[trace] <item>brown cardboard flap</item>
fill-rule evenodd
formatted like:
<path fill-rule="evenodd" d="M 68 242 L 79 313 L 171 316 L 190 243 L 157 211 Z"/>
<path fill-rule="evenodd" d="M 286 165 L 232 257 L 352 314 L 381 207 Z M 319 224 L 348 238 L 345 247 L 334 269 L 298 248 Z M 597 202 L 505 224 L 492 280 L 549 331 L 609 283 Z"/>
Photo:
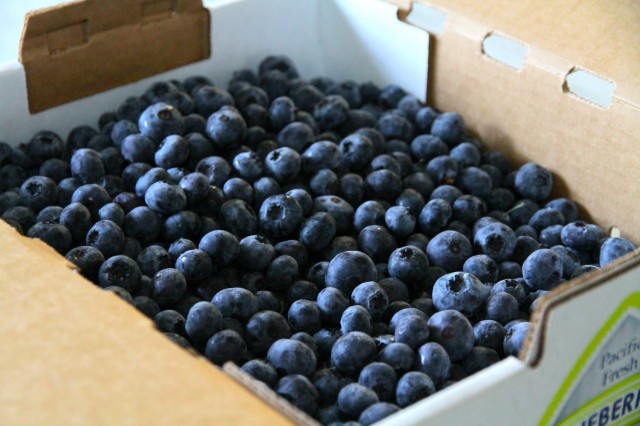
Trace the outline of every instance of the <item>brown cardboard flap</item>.
<path fill-rule="evenodd" d="M 84 0 L 31 12 L 26 15 L 20 49 L 20 59 L 25 69 L 30 113 L 34 113 L 181 66 L 207 58 L 210 54 L 209 13 L 200 0 Z"/>
<path fill-rule="evenodd" d="M 153 327 L 152 322 L 116 296 L 98 288 L 70 269 L 71 264 L 41 241 L 21 236 L 0 219 L 0 311 L 4 317 L 0 327 L 2 346 L 0 350 L 0 424 L 5 425 L 205 425 L 289 425 L 293 423 L 208 361 L 173 344 Z"/>
<path fill-rule="evenodd" d="M 476 23 L 482 23 L 483 27 L 506 34 L 531 46 L 531 60 L 553 68 L 556 57 L 570 64 L 570 68 L 560 70 L 564 76 L 574 67 L 582 68 L 616 83 L 615 96 L 640 108 L 640 81 L 637 77 L 640 72 L 640 32 L 637 27 L 640 20 L 640 2 L 633 0 L 623 0 L 612 2 L 597 0 L 564 1 L 530 0 L 511 1 L 505 0 L 479 1 L 475 0 L 416 0 L 454 14 L 463 16 Z M 407 0 L 402 0 L 405 7 Z"/>

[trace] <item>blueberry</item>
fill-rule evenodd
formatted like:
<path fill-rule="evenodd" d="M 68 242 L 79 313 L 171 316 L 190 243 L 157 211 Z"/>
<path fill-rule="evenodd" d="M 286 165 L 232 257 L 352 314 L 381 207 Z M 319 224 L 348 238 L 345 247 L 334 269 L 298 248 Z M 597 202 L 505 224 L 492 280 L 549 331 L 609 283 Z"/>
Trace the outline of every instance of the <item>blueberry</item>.
<path fill-rule="evenodd" d="M 187 200 L 185 193 L 178 185 L 174 185 L 163 182 L 157 182 L 148 187 L 145 194 L 145 201 L 150 208 L 157 213 L 166 214 L 171 214 L 179 212 L 185 208 Z"/>
<path fill-rule="evenodd" d="M 161 307 L 166 306 L 171 306 L 179 301 L 184 296 L 187 286 L 186 280 L 183 274 L 177 270 L 172 268 L 166 268 L 156 273 L 153 277 L 153 281 L 154 289 L 153 298 Z"/>
<path fill-rule="evenodd" d="M 310 333 L 312 334 L 320 330 L 322 326 L 321 312 L 315 302 L 307 300 L 296 300 L 291 305 L 288 312 L 288 321 L 294 331 Z"/>
<path fill-rule="evenodd" d="M 157 313 L 154 319 L 157 327 L 161 332 L 166 333 L 172 333 L 180 335 L 184 335 L 184 331 L 185 321 L 184 317 L 176 311 L 172 310 L 164 310 Z"/>
<path fill-rule="evenodd" d="M 447 309 L 455 309 L 467 315 L 471 315 L 477 311 L 482 305 L 489 293 L 489 288 L 483 285 L 481 281 L 472 274 L 460 272 L 455 272 L 443 276 L 436 281 L 433 288 L 433 303 L 440 312 Z"/>
<path fill-rule="evenodd" d="M 220 366 L 227 362 L 233 362 L 240 365 L 246 358 L 246 344 L 242 337 L 237 332 L 230 330 L 222 330 L 213 335 L 207 342 L 205 350 L 205 356 L 213 363 Z"/>
<path fill-rule="evenodd" d="M 437 310 L 434 305 L 432 299 L 427 297 L 421 297 L 412 300 L 410 306 L 414 307 L 429 316 L 433 315 Z"/>
<path fill-rule="evenodd" d="M 312 112 L 316 104 L 322 100 L 325 96 L 322 92 L 312 85 L 310 84 L 303 84 L 290 91 L 289 95 L 294 102 L 297 107 L 303 110 L 308 112 Z"/>
<path fill-rule="evenodd" d="M 196 110 L 201 115 L 206 118 L 214 113 L 224 106 L 233 105 L 234 101 L 230 94 L 226 90 L 207 84 L 202 84 L 192 90 L 193 99 Z"/>
<path fill-rule="evenodd" d="M 602 244 L 600 248 L 599 262 L 601 267 L 605 266 L 619 258 L 635 250 L 635 246 L 629 241 L 623 238 L 615 237 L 617 238 L 607 238 Z"/>
<path fill-rule="evenodd" d="M 65 258 L 78 267 L 81 274 L 86 278 L 95 283 L 98 281 L 98 273 L 101 266 L 105 260 L 104 255 L 97 248 L 88 246 L 79 246 L 72 249 L 66 253 Z"/>
<path fill-rule="evenodd" d="M 426 314 L 420 310 L 412 307 L 407 307 L 400 310 L 393 315 L 389 323 L 389 330 L 391 333 L 395 333 L 395 329 L 397 325 L 401 322 L 404 317 L 409 316 L 414 316 L 416 315 L 423 318 L 427 320 L 428 318 Z"/>
<path fill-rule="evenodd" d="M 365 367 L 360 373 L 358 382 L 362 385 L 373 390 L 381 401 L 390 401 L 394 399 L 397 380 L 396 373 L 392 367 L 385 363 L 381 362 L 373 362 Z"/>
<path fill-rule="evenodd" d="M 316 358 L 313 352 L 308 346 L 301 342 L 290 339 L 280 339 L 273 343 L 268 351 L 267 358 L 270 363 L 274 366 L 279 375 L 300 374 L 309 378 L 315 372 L 316 366 Z"/>
<path fill-rule="evenodd" d="M 594 265 L 581 265 L 575 269 L 570 278 L 572 279 L 580 276 L 586 274 L 596 271 L 600 271 L 600 268 Z"/>
<path fill-rule="evenodd" d="M 268 175 L 272 177 L 281 183 L 293 180 L 298 174 L 301 168 L 301 156 L 291 148 L 283 147 L 270 152 L 265 159 L 265 169 Z"/>
<path fill-rule="evenodd" d="M 471 142 L 462 142 L 454 147 L 449 154 L 451 157 L 457 160 L 461 163 L 463 167 L 471 167 L 469 166 L 479 167 L 481 162 L 481 154 L 479 148 Z M 496 169 L 499 174 L 501 175 L 500 171 Z M 483 168 L 483 170 L 487 170 Z"/>
<path fill-rule="evenodd" d="M 400 140 L 404 142 L 408 143 L 414 138 L 414 127 L 408 119 L 396 110 L 395 111 L 383 113 L 376 125 L 377 130 L 379 130 L 388 141 L 394 139 Z"/>
<path fill-rule="evenodd" d="M 253 234 L 257 231 L 258 225 L 258 219 L 256 216 L 254 211 L 248 203 L 244 201 L 236 199 L 226 201 L 221 207 L 219 214 L 222 225 L 230 232 L 234 234 L 242 237 Z"/>
<path fill-rule="evenodd" d="M 346 294 L 351 294 L 353 290 L 359 284 L 366 281 L 373 281 L 377 279 L 377 271 L 373 262 L 366 254 L 358 251 L 348 251 L 339 254 L 331 260 L 327 269 L 325 279 L 326 286 L 335 288 Z"/>
<path fill-rule="evenodd" d="M 211 157 L 206 157 L 199 161 L 196 166 L 196 172 L 202 173 L 208 178 L 211 185 L 222 187 L 231 175 L 231 167 L 227 161 L 223 158 L 218 156 L 209 156 Z"/>
<path fill-rule="evenodd" d="M 531 218 L 539 208 L 538 204 L 533 201 L 529 199 L 522 199 L 515 204 L 507 213 L 512 221 L 513 226 L 520 226 L 528 223 Z"/>
<path fill-rule="evenodd" d="M 211 337 L 223 329 L 223 317 L 217 308 L 211 303 L 203 301 L 195 303 L 190 309 L 186 318 L 185 327 L 185 331 L 191 342 L 199 346 L 204 346 Z"/>
<path fill-rule="evenodd" d="M 423 233 L 429 237 L 435 236 L 441 229 L 445 227 L 452 215 L 452 209 L 450 204 L 446 201 L 442 199 L 433 199 L 425 204 L 418 217 L 418 227 Z"/>
<path fill-rule="evenodd" d="M 69 163 L 60 159 L 53 158 L 45 161 L 40 165 L 38 172 L 39 175 L 47 177 L 53 180 L 57 184 L 64 179 L 71 176 Z"/>
<path fill-rule="evenodd" d="M 338 325 L 344 312 L 349 306 L 349 299 L 339 290 L 328 286 L 320 291 L 317 297 L 317 306 L 320 311 L 322 317 L 323 323 L 334 326 Z"/>
<path fill-rule="evenodd" d="M 86 245 L 98 248 L 103 254 L 107 258 L 121 253 L 124 243 L 125 234 L 119 226 L 110 220 L 102 220 L 95 223 L 89 230 L 86 235 Z"/>
<path fill-rule="evenodd" d="M 326 196 L 320 196 L 315 198 L 313 204 L 313 212 L 327 212 L 336 220 L 336 232 L 339 234 L 345 233 L 349 231 L 354 217 L 354 210 L 352 206 L 340 197 L 328 195 Z"/>
<path fill-rule="evenodd" d="M 425 398 L 435 393 L 436 389 L 433 380 L 427 375 L 420 372 L 414 371 L 407 373 L 400 378 L 396 390 L 396 398 L 397 404 L 401 407 L 406 407 Z"/>
<path fill-rule="evenodd" d="M 411 369 L 414 363 L 414 351 L 410 346 L 404 343 L 392 342 L 385 347 L 378 353 L 377 360 L 391 366 L 398 375 L 403 374 Z"/>
<path fill-rule="evenodd" d="M 247 362 L 243 365 L 241 369 L 255 379 L 260 381 L 268 385 L 269 387 L 274 388 L 278 380 L 278 376 L 276 370 L 272 365 L 265 361 L 258 359 L 254 359 Z"/>
<path fill-rule="evenodd" d="M 98 272 L 98 277 L 99 285 L 104 288 L 114 286 L 120 287 L 131 293 L 135 293 L 140 286 L 141 276 L 140 270 L 136 262 L 130 258 L 122 255 L 118 255 L 109 258 L 102 264 Z"/>
<path fill-rule="evenodd" d="M 502 353 L 503 349 L 503 343 L 506 331 L 503 325 L 496 321 L 488 319 L 486 319 L 475 324 L 473 329 L 474 333 L 476 347 L 486 347 L 494 350 L 499 353 Z"/>
<path fill-rule="evenodd" d="M 124 228 L 125 235 L 136 239 L 143 244 L 148 244 L 154 241 L 160 232 L 161 224 L 160 219 L 157 214 L 147 207 L 145 206 L 133 208 L 125 217 Z"/>
<path fill-rule="evenodd" d="M 173 263 L 168 253 L 162 246 L 156 245 L 151 245 L 142 249 L 138 255 L 136 260 L 141 270 L 142 274 L 149 276 L 152 276 L 161 270 L 172 267 Z"/>
<path fill-rule="evenodd" d="M 366 176 L 365 183 L 365 188 L 367 193 L 371 198 L 388 201 L 390 202 L 396 199 L 402 191 L 402 182 L 399 176 L 391 171 L 386 169 L 372 171 Z"/>
<path fill-rule="evenodd" d="M 387 295 L 390 304 L 394 302 L 405 302 L 409 300 L 409 290 L 407 286 L 404 282 L 398 279 L 394 278 L 384 278 L 377 283 Z M 385 317 L 388 310 L 388 308 L 385 312 Z"/>
<path fill-rule="evenodd" d="M 212 262 L 207 253 L 199 249 L 194 249 L 185 252 L 179 256 L 175 263 L 176 269 L 183 274 L 183 275 L 188 282 L 194 282 L 202 280 L 206 278 L 210 275 L 213 268 Z"/>
<path fill-rule="evenodd" d="M 578 220 L 579 211 L 577 206 L 572 200 L 565 198 L 560 198 L 549 201 L 544 207 L 551 209 L 559 211 L 562 215 L 566 223 L 574 222 L 574 221 Z"/>
<path fill-rule="evenodd" d="M 486 203 L 481 199 L 472 195 L 462 195 L 455 200 L 452 206 L 453 219 L 460 221 L 469 226 L 470 226 L 479 219 L 486 213 Z"/>
<path fill-rule="evenodd" d="M 155 319 L 156 315 L 160 312 L 160 309 L 156 302 L 152 299 L 146 296 L 136 296 L 132 302 L 135 307 L 144 315 L 151 319 Z"/>
<path fill-rule="evenodd" d="M 486 255 L 475 255 L 468 258 L 463 265 L 463 271 L 473 275 L 479 279 L 482 283 L 496 283 L 498 272 L 498 264 L 493 259 Z"/>
<path fill-rule="evenodd" d="M 293 257 L 287 255 L 283 255 L 275 258 L 269 265 L 266 272 L 267 279 L 269 283 L 270 288 L 275 291 L 282 291 L 289 288 L 299 277 L 299 268 L 297 263 Z"/>
<path fill-rule="evenodd" d="M 27 207 L 37 212 L 48 206 L 56 203 L 58 199 L 58 188 L 55 182 L 48 177 L 40 176 L 33 176 L 24 181 L 20 187 L 19 193 L 22 204 Z"/>
<path fill-rule="evenodd" d="M 553 177 L 550 171 L 542 167 L 535 163 L 527 163 L 518 170 L 515 177 L 515 189 L 524 197 L 536 201 L 543 201 L 550 195 L 553 185 Z"/>
<path fill-rule="evenodd" d="M 458 188 L 454 186 L 450 185 L 440 185 L 434 189 L 430 196 L 430 200 L 442 199 L 451 205 L 455 202 L 455 200 L 463 195 L 462 191 Z"/>
<path fill-rule="evenodd" d="M 561 233 L 562 244 L 574 250 L 585 251 L 590 251 L 597 248 L 604 233 L 601 228 L 594 224 L 589 224 L 582 221 L 577 221 L 566 224 Z"/>
<path fill-rule="evenodd" d="M 476 346 L 462 362 L 462 367 L 466 370 L 468 374 L 473 374 L 500 361 L 500 355 L 493 349 L 480 346 Z"/>
<path fill-rule="evenodd" d="M 518 278 L 516 279 L 504 279 L 497 282 L 495 284 L 491 289 L 491 294 L 494 294 L 498 292 L 505 292 L 513 296 L 516 300 L 519 305 L 523 305 L 529 292 L 523 278 Z"/>
<path fill-rule="evenodd" d="M 461 313 L 455 310 L 448 309 L 436 313 L 430 318 L 428 322 L 431 340 L 443 346 L 449 355 L 451 361 L 456 362 L 465 358 L 471 350 L 474 344 L 474 339 L 473 328 L 468 319 Z"/>
<path fill-rule="evenodd" d="M 40 164 L 48 159 L 55 158 L 62 158 L 64 154 L 64 143 L 58 135 L 51 131 L 40 131 L 33 136 L 29 141 L 26 147 L 26 152 L 35 163 Z"/>
<path fill-rule="evenodd" d="M 484 199 L 489 197 L 493 188 L 492 180 L 488 173 L 481 169 L 476 167 L 465 167 L 457 175 L 455 182 L 458 187 L 464 192 Z"/>
<path fill-rule="evenodd" d="M 415 350 L 416 349 L 426 342 L 429 336 L 429 328 L 427 322 L 423 317 L 416 315 L 406 315 L 399 320 L 395 327 L 394 336 L 397 343 L 405 343 Z"/>
<path fill-rule="evenodd" d="M 338 399 L 337 401 L 341 412 L 349 418 L 357 419 L 363 411 L 375 403 L 379 402 L 379 399 L 375 392 L 369 388 L 357 383 L 351 383 L 342 388 L 338 395 Z"/>
<path fill-rule="evenodd" d="M 128 303 L 132 303 L 133 301 L 131 294 L 131 293 L 124 289 L 120 287 L 116 286 L 111 286 L 103 288 L 106 291 L 114 294 L 123 300 Z"/>
<path fill-rule="evenodd" d="M 326 247 L 330 243 L 334 236 L 336 231 L 336 223 L 334 218 L 329 214 L 325 212 L 318 212 L 308 218 L 303 220 L 300 229 L 299 240 L 310 252 L 318 251 Z"/>
<path fill-rule="evenodd" d="M 232 234 L 223 230 L 215 230 L 204 235 L 200 241 L 199 248 L 209 255 L 214 266 L 219 267 L 227 266 L 235 260 L 239 253 L 240 249 L 240 245 L 236 237 Z"/>
<path fill-rule="evenodd" d="M 513 254 L 516 244 L 516 239 L 515 234 L 511 228 L 499 222 L 495 222 L 487 225 L 478 230 L 474 236 L 474 247 L 476 251 L 483 253 L 497 261 L 501 261 L 509 259 Z"/>
<path fill-rule="evenodd" d="M 264 58 L 260 63 L 258 69 L 258 74 L 262 75 L 269 71 L 274 70 L 278 70 L 286 74 L 289 79 L 293 79 L 298 77 L 298 73 L 295 66 L 289 57 L 282 55 L 271 55 Z"/>
<path fill-rule="evenodd" d="M 280 242 L 274 246 L 275 251 L 277 256 L 286 255 L 291 256 L 295 260 L 298 265 L 300 269 L 306 269 L 307 264 L 308 266 L 309 256 L 307 250 L 301 242 L 297 240 L 286 240 Z"/>
<path fill-rule="evenodd" d="M 63 225 L 59 223 L 50 221 L 52 222 L 38 222 L 28 229 L 27 234 L 30 238 L 36 238 L 41 240 L 62 254 L 66 253 L 70 248 L 72 241 L 71 235 L 68 229 Z"/>
<path fill-rule="evenodd" d="M 505 261 L 498 264 L 498 280 L 508 279 L 509 278 L 522 278 L 522 269 L 519 263 L 509 261 Z"/>
<path fill-rule="evenodd" d="M 291 235 L 298 227 L 302 221 L 303 217 L 303 209 L 293 197 L 286 195 L 276 195 L 268 198 L 262 203 L 259 214 L 260 228 L 269 236 L 280 238 Z"/>
<path fill-rule="evenodd" d="M 516 319 L 519 313 L 519 304 L 515 297 L 508 293 L 504 292 L 493 292 L 486 300 L 484 308 L 484 315 L 486 319 L 494 320 L 502 324 L 505 324 L 514 319 Z"/>
<path fill-rule="evenodd" d="M 337 400 L 338 394 L 341 389 L 348 384 L 351 383 L 351 380 L 343 376 L 333 368 L 326 368 L 320 369 L 313 374 L 313 383 L 319 394 L 319 402 L 324 405 L 334 404 Z"/>
<path fill-rule="evenodd" d="M 385 227 L 376 225 L 370 225 L 361 230 L 358 236 L 358 245 L 374 262 L 382 262 L 388 259 L 390 255 L 397 247 L 397 243 L 395 239 Z"/>
<path fill-rule="evenodd" d="M 516 237 L 516 242 L 514 250 L 512 256 L 512 260 L 520 264 L 522 264 L 530 254 L 537 250 L 541 248 L 537 240 L 531 237 L 526 236 Z"/>
<path fill-rule="evenodd" d="M 390 276 L 396 278 L 409 285 L 417 286 L 426 278 L 426 274 L 429 266 L 429 260 L 423 251 L 413 246 L 405 246 L 392 252 L 389 258 L 388 267 Z"/>
<path fill-rule="evenodd" d="M 435 342 L 430 342 L 421 346 L 418 351 L 416 359 L 416 366 L 418 370 L 432 380 L 431 386 L 433 387 L 433 383 L 440 385 L 444 383 L 447 379 L 451 377 L 451 370 L 452 364 L 449 356 L 443 346 Z"/>
<path fill-rule="evenodd" d="M 318 409 L 318 392 L 308 378 L 302 375 L 294 374 L 280 378 L 275 388 L 276 393 L 290 402 L 294 406 L 310 415 L 315 415 Z"/>
<path fill-rule="evenodd" d="M 333 129 L 341 125 L 346 121 L 348 116 L 349 104 L 342 96 L 336 95 L 329 95 L 316 103 L 313 110 L 313 117 L 322 129 Z"/>
<path fill-rule="evenodd" d="M 252 316 L 247 323 L 246 328 L 246 339 L 249 350 L 257 356 L 264 356 L 275 341 L 282 339 L 286 339 L 290 337 L 291 331 L 286 319 L 277 312 L 267 310 L 259 312 Z"/>
<path fill-rule="evenodd" d="M 362 368 L 372 361 L 376 353 L 376 346 L 374 340 L 366 334 L 358 331 L 354 331 L 345 334 L 336 340 L 331 350 L 331 364 L 340 372 L 349 376 L 356 376 L 362 369 Z"/>
<path fill-rule="evenodd" d="M 22 230 L 27 230 L 36 223 L 36 215 L 33 210 L 27 207 L 21 206 L 16 206 L 8 209 L 3 213 L 1 218 L 8 223 L 13 222 L 17 223 Z"/>
<path fill-rule="evenodd" d="M 359 232 L 366 227 L 370 225 L 385 225 L 385 209 L 381 202 L 369 200 L 361 204 L 356 210 L 354 216 L 354 227 L 357 232 Z"/>
<path fill-rule="evenodd" d="M 494 187 L 489 195 L 486 199 L 486 202 L 490 210 L 508 211 L 514 204 L 516 200 L 515 196 L 511 190 L 493 185 Z"/>
<path fill-rule="evenodd" d="M 525 321 L 516 324 L 507 330 L 504 340 L 503 346 L 504 354 L 518 357 L 522 349 L 526 340 L 527 333 L 531 327 L 531 323 Z"/>
<path fill-rule="evenodd" d="M 522 269 L 524 279 L 528 287 L 532 290 L 549 290 L 558 284 L 562 278 L 563 272 L 563 260 L 556 252 L 550 249 L 539 249 L 534 252 L 527 258 L 523 264 Z"/>
<path fill-rule="evenodd" d="M 561 234 L 564 227 L 563 225 L 552 225 L 540 231 L 539 240 L 540 244 L 544 247 L 551 247 L 563 244 L 562 243 L 561 238 Z"/>
<path fill-rule="evenodd" d="M 138 197 L 144 197 L 149 187 L 155 183 L 162 182 L 173 183 L 173 180 L 167 171 L 161 168 L 157 167 L 155 168 L 147 169 L 142 175 L 138 177 L 135 183 L 135 192 Z M 139 170 L 131 170 L 132 173 L 139 174 L 139 171 L 143 171 L 142 166 Z M 122 174 L 124 174 L 127 170 Z"/>
<path fill-rule="evenodd" d="M 464 263 L 473 253 L 471 244 L 465 236 L 455 231 L 443 231 L 430 240 L 427 246 L 427 254 L 430 265 L 441 267 L 447 272 L 460 271 Z"/>
<path fill-rule="evenodd" d="M 184 120 L 182 114 L 174 107 L 165 103 L 155 103 L 145 109 L 139 118 L 138 123 L 139 130 L 142 135 L 148 137 L 157 142 L 159 142 L 167 136 L 174 134 L 178 135 L 182 135 L 184 128 Z"/>
<path fill-rule="evenodd" d="M 433 121 L 430 131 L 431 134 L 441 139 L 450 146 L 455 145 L 460 139 L 464 131 L 465 125 L 463 118 L 458 113 L 452 112 L 446 112 L 437 116 Z"/>
<path fill-rule="evenodd" d="M 346 334 L 350 332 L 361 332 L 369 335 L 373 335 L 373 329 L 371 316 L 367 310 L 363 307 L 358 305 L 347 307 L 343 313 L 340 320 L 340 329 L 343 334 Z"/>

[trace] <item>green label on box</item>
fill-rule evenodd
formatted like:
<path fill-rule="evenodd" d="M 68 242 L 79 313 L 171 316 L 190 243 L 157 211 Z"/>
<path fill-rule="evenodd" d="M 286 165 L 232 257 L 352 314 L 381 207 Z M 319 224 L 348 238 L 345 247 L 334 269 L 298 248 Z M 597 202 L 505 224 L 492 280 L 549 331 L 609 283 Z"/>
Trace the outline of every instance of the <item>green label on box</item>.
<path fill-rule="evenodd" d="M 625 299 L 592 340 L 560 388 L 540 423 L 542 425 L 572 425 L 585 426 L 628 425 L 640 423 L 640 293 L 634 293 Z"/>

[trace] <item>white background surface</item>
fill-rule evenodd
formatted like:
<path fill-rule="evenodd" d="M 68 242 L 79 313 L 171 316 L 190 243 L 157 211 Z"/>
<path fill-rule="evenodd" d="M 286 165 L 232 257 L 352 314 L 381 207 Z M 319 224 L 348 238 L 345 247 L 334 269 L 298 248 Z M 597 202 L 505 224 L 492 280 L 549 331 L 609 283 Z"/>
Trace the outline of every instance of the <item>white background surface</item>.
<path fill-rule="evenodd" d="M 60 0 L 10 0 L 2 3 L 2 13 L 0 13 L 0 63 L 15 61 L 18 57 L 18 52 L 19 42 L 22 30 L 24 16 L 27 11 L 51 6 L 61 2 Z"/>

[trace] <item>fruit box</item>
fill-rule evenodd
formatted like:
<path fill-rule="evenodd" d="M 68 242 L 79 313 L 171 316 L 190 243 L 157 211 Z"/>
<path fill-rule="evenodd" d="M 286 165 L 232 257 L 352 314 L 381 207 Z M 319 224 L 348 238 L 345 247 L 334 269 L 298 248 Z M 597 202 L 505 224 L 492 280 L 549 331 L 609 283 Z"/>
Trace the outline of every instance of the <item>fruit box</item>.
<path fill-rule="evenodd" d="M 470 128 L 490 148 L 503 150 L 517 165 L 533 160 L 554 171 L 556 195 L 573 197 L 590 220 L 606 228 L 615 224 L 631 241 L 640 242 L 640 217 L 636 212 L 640 189 L 634 182 L 640 178 L 640 94 L 637 25 L 640 9 L 632 0 L 609 4 L 595 0 L 579 2 L 438 0 L 385 2 L 378 0 L 216 0 L 203 7 L 199 0 L 124 0 L 105 2 L 79 1 L 27 15 L 19 62 L 0 65 L 0 140 L 19 144 L 42 128 L 64 135 L 76 124 L 96 124 L 99 114 L 158 80 L 206 73 L 219 85 L 227 84 L 233 69 L 255 66 L 264 55 L 281 52 L 293 58 L 304 76 L 327 75 L 334 78 L 397 84 L 440 110 L 460 111 Z M 179 348 L 155 331 L 151 321 L 113 295 L 95 288 L 73 271 L 70 263 L 42 243 L 22 237 L 0 221 L 0 310 L 5 318 L 0 325 L 0 424 L 274 424 L 314 422 L 230 364 L 220 371 L 203 358 Z M 520 359 L 510 357 L 384 420 L 381 424 L 579 424 L 632 424 L 640 420 L 640 256 L 637 250 L 597 273 L 583 276 L 556 288 L 539 306 L 532 319 L 533 326 Z"/>

